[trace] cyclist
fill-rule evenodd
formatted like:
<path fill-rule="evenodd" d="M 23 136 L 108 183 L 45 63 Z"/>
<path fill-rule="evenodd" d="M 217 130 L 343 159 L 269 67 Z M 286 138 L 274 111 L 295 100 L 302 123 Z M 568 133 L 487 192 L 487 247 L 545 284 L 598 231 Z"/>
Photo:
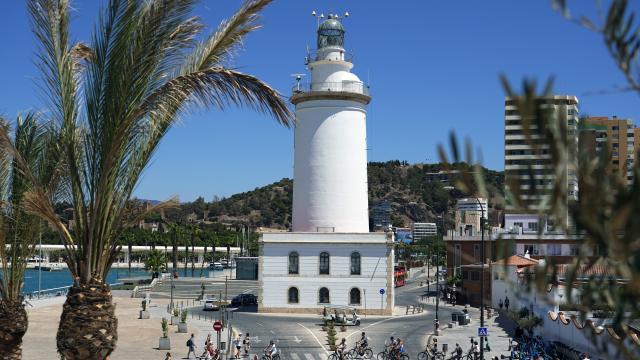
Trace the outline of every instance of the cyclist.
<path fill-rule="evenodd" d="M 396 341 L 392 335 L 388 341 L 387 341 L 385 345 L 386 349 L 385 349 L 389 354 L 393 350 L 396 344 Z"/>
<path fill-rule="evenodd" d="M 273 360 L 273 356 L 277 353 L 277 349 L 275 344 L 273 340 L 271 340 L 269 345 L 264 349 L 264 353 L 266 357 L 270 360 Z"/>
<path fill-rule="evenodd" d="M 367 349 L 368 345 L 368 340 L 365 332 L 363 332 L 361 333 L 361 337 L 356 343 L 356 349 L 359 354 L 361 354 Z"/>
<path fill-rule="evenodd" d="M 453 355 L 451 359 L 460 360 L 462 359 L 463 351 L 462 347 L 457 343 L 456 344 L 454 350 L 451 354 Z"/>
<path fill-rule="evenodd" d="M 342 338 L 341 343 L 338 345 L 336 350 L 337 350 L 339 357 L 340 360 L 343 360 L 344 358 L 344 353 L 346 349 L 346 339 L 344 338 Z"/>
<path fill-rule="evenodd" d="M 477 341 L 473 341 L 472 350 L 473 355 L 474 359 L 479 359 L 479 357 L 480 351 L 479 346 Z"/>

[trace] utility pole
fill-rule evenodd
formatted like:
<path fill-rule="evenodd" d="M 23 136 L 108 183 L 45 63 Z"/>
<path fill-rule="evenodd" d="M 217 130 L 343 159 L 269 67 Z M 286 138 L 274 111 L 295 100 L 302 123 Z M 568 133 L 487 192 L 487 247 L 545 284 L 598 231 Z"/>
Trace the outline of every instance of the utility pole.
<path fill-rule="evenodd" d="M 480 283 L 481 300 L 480 311 L 481 309 L 480 327 L 484 327 L 484 285 L 485 271 L 484 267 L 485 259 L 484 231 L 484 208 L 478 197 L 476 199 L 481 209 L 480 227 L 481 233 L 481 285 Z M 480 337 L 480 360 L 484 360 L 484 337 Z"/>

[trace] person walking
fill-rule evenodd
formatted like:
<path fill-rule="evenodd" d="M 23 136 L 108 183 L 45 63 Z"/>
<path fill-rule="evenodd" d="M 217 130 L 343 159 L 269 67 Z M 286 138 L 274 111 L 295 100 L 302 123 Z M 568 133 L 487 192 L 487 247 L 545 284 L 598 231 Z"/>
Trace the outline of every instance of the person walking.
<path fill-rule="evenodd" d="M 250 334 L 248 333 L 247 332 L 243 341 L 244 350 L 245 356 L 247 356 L 248 358 L 250 347 Z"/>
<path fill-rule="evenodd" d="M 233 344 L 235 348 L 235 358 L 238 359 L 240 358 L 241 350 L 241 335 L 237 335 L 237 337 L 233 340 Z"/>
<path fill-rule="evenodd" d="M 507 312 L 509 309 L 509 304 L 510 302 L 508 297 L 505 297 L 504 305 Z"/>
<path fill-rule="evenodd" d="M 188 348 L 188 353 L 186 357 L 188 359 L 189 359 L 191 354 L 192 352 L 194 356 L 197 360 L 197 355 L 195 351 L 196 346 L 197 347 L 195 343 L 195 337 L 193 333 L 192 333 L 186 344 L 186 345 Z"/>
<path fill-rule="evenodd" d="M 504 303 L 503 305 L 503 301 L 501 298 L 499 301 L 499 309 L 502 310 Z"/>
<path fill-rule="evenodd" d="M 172 356 L 170 352 L 167 352 L 164 360 L 173 360 Z"/>

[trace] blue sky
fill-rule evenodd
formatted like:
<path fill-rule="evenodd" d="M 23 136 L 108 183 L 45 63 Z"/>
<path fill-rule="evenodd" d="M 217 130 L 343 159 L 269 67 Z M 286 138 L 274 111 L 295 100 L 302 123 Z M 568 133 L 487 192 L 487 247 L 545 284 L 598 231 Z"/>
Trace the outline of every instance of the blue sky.
<path fill-rule="evenodd" d="M 307 45 L 314 46 L 316 21 L 310 14 L 313 9 L 326 13 L 350 11 L 351 15 L 346 21 L 346 46 L 354 55 L 354 72 L 371 83 L 373 100 L 368 109 L 369 161 L 398 159 L 413 162 L 437 162 L 436 146 L 446 142 L 451 129 L 461 137 L 469 137 L 482 151 L 485 166 L 499 170 L 503 169 L 503 91 L 498 80 L 499 74 L 505 73 L 517 88 L 525 75 L 542 81 L 554 74 L 556 92 L 578 95 L 582 114 L 628 117 L 640 122 L 639 98 L 633 93 L 594 95 L 590 93 L 626 85 L 609 56 L 600 37 L 565 20 L 552 10 L 549 2 L 538 0 L 447 1 L 423 0 L 376 1 L 364 0 L 275 0 L 264 14 L 264 28 L 250 35 L 234 64 L 241 70 L 256 75 L 288 96 L 293 82 L 290 74 L 305 71 L 303 62 Z M 224 196 L 252 189 L 292 175 L 292 131 L 277 126 L 273 120 L 250 110 L 227 109 L 223 112 L 215 110 L 193 112 L 168 134 L 136 190 L 136 195 L 141 198 L 164 199 L 177 194 L 183 202 L 200 196 L 210 201 L 214 195 Z M 0 10 L 0 114 L 11 117 L 24 110 L 41 108 L 41 97 L 34 83 L 37 73 L 33 64 L 34 45 L 24 4 L 19 0 L 3 1 Z M 240 4 L 239 0 L 203 0 L 196 12 L 212 32 L 221 19 L 231 15 Z M 73 26 L 75 40 L 87 40 L 100 3 L 105 1 L 76 0 Z M 591 1 L 570 1 L 574 14 L 593 12 Z"/>

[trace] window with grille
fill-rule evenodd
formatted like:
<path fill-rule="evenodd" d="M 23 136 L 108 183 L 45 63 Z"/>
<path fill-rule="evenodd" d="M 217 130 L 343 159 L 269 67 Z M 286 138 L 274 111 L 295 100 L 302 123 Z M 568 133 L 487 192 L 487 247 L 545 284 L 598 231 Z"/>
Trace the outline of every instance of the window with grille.
<path fill-rule="evenodd" d="M 361 273 L 361 257 L 360 253 L 354 251 L 351 255 L 351 270 L 350 268 L 351 275 L 360 275 Z"/>
<path fill-rule="evenodd" d="M 352 305 L 359 305 L 361 302 L 361 294 L 359 289 L 357 288 L 352 288 L 350 291 L 350 302 L 348 302 Z"/>
<path fill-rule="evenodd" d="M 299 303 L 299 290 L 295 287 L 291 287 L 288 291 L 288 302 L 296 304 Z"/>
<path fill-rule="evenodd" d="M 330 257 L 329 253 L 325 252 L 322 252 L 319 257 L 319 274 L 323 275 L 327 275 L 330 274 Z"/>
<path fill-rule="evenodd" d="M 329 290 L 325 287 L 324 287 L 320 289 L 319 292 L 318 302 L 322 304 L 326 304 L 330 303 L 330 295 Z"/>
<path fill-rule="evenodd" d="M 288 263 L 288 273 L 291 274 L 299 274 L 299 254 L 296 252 L 292 252 L 289 254 Z"/>

